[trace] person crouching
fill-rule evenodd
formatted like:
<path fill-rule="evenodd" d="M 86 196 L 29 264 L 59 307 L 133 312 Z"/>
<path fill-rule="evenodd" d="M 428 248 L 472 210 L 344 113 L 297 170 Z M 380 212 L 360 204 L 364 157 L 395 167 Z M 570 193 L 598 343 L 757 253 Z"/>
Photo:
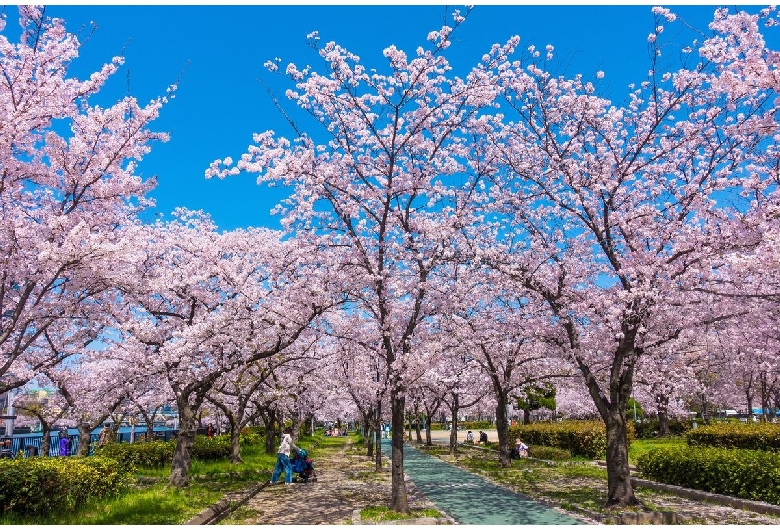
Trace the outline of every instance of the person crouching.
<path fill-rule="evenodd" d="M 512 452 L 511 457 L 514 459 L 526 458 L 528 455 L 528 447 L 521 439 L 516 439 L 514 448 Z"/>

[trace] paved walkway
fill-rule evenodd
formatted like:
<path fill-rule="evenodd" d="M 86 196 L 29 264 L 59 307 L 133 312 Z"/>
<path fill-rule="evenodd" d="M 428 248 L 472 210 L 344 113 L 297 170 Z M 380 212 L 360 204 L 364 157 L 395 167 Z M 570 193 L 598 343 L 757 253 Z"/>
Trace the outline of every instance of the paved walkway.
<path fill-rule="evenodd" d="M 419 490 L 435 504 L 460 524 L 499 525 L 511 524 L 518 525 L 522 524 L 541 525 L 549 524 L 560 525 L 583 524 L 568 515 L 487 481 L 481 477 L 419 451 L 407 444 L 404 453 L 404 470 Z M 383 452 L 389 455 L 390 449 L 389 440 L 383 440 Z"/>

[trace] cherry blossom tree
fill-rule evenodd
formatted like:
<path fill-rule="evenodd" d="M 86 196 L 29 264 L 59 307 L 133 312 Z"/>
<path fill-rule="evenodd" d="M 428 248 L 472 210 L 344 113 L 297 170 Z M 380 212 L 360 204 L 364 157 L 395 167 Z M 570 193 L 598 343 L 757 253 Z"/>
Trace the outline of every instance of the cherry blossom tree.
<path fill-rule="evenodd" d="M 19 21 L 22 31 L 17 44 L 7 38 L 5 14 L 0 20 L 0 209 L 0 393 L 18 386 L 63 361 L 53 349 L 45 347 L 45 335 L 89 335 L 91 314 L 102 309 L 94 298 L 108 289 L 98 273 L 112 262 L 112 247 L 117 238 L 116 227 L 127 223 L 138 209 L 149 203 L 145 196 L 155 183 L 136 176 L 136 165 L 149 150 L 149 143 L 168 138 L 148 129 L 169 96 L 161 97 L 143 106 L 130 95 L 105 108 L 89 102 L 123 63 L 123 57 L 114 57 L 84 80 L 69 75 L 70 66 L 79 54 L 81 44 L 75 36 L 67 32 L 63 20 L 46 17 L 44 9 L 33 6 L 19 6 Z"/>
<path fill-rule="evenodd" d="M 681 333 L 677 340 L 671 341 L 656 349 L 647 351 L 645 356 L 641 358 L 637 369 L 638 377 L 635 381 L 635 399 L 639 400 L 646 414 L 655 414 L 659 422 L 659 436 L 668 436 L 670 432 L 670 417 L 674 416 L 687 418 L 688 414 L 686 403 L 699 389 L 699 383 L 696 377 L 698 368 L 705 362 L 702 356 L 706 351 L 700 340 L 702 335 L 700 330 L 686 330 Z"/>
<path fill-rule="evenodd" d="M 453 289 L 453 296 L 457 297 L 459 306 L 452 315 L 443 319 L 442 332 L 444 342 L 455 349 L 460 349 L 475 363 L 480 367 L 489 384 L 490 394 L 495 402 L 494 414 L 498 436 L 500 465 L 506 467 L 511 465 L 508 431 L 509 423 L 507 409 L 526 386 L 555 378 L 568 376 L 572 370 L 557 359 L 544 339 L 549 326 L 550 318 L 546 305 L 531 293 L 519 293 L 514 290 L 507 290 L 494 270 L 472 268 L 468 271 L 459 275 L 460 288 Z"/>
<path fill-rule="evenodd" d="M 253 398 L 256 399 L 255 394 L 262 392 L 273 372 L 273 366 L 270 359 L 252 363 L 242 364 L 235 369 L 222 375 L 205 398 L 224 414 L 230 427 L 231 443 L 231 462 L 237 464 L 243 462 L 240 452 L 239 436 L 242 428 L 250 424 L 260 417 L 260 411 L 253 406 Z"/>
<path fill-rule="evenodd" d="M 544 52 L 531 47 L 523 61 L 497 63 L 505 93 L 505 119 L 494 127 L 491 156 L 496 162 L 491 187 L 486 191 L 487 209 L 500 215 L 490 235 L 480 226 L 485 242 L 477 257 L 492 264 L 522 289 L 533 291 L 545 300 L 558 325 L 560 352 L 582 372 L 591 397 L 607 427 L 608 506 L 637 504 L 630 480 L 627 455 L 625 411 L 639 360 L 645 352 L 675 338 L 684 328 L 703 324 L 696 314 L 708 302 L 699 289 L 720 279 L 722 256 L 755 244 L 737 234 L 740 211 L 722 199 L 737 196 L 743 188 L 773 171 L 767 162 L 773 158 L 774 110 L 774 85 L 756 84 L 754 71 L 773 71 L 775 54 L 767 51 L 758 29 L 759 17 L 719 10 L 711 27 L 715 35 L 694 47 L 681 48 L 680 53 L 689 57 L 681 67 L 664 72 L 662 62 L 672 44 L 660 45 L 662 28 L 677 17 L 666 9 L 654 8 L 657 29 L 648 39 L 652 57 L 647 79 L 632 89 L 622 106 L 595 94 L 602 72 L 589 81 L 582 76 L 554 76 L 546 70 L 555 53 L 551 44 Z M 661 329 L 676 314 L 676 324 Z M 653 328 L 655 341 L 646 336 Z"/>
<path fill-rule="evenodd" d="M 40 391 L 34 392 L 29 392 L 21 397 L 17 397 L 14 402 L 14 408 L 21 414 L 36 418 L 41 425 L 42 437 L 39 454 L 43 456 L 48 456 L 50 451 L 50 436 L 56 424 L 68 416 L 69 405 L 58 391 Z M 35 385 L 39 388 L 53 388 L 52 382 L 40 374 L 34 381 Z"/>
<path fill-rule="evenodd" d="M 382 469 L 381 436 L 381 411 L 386 400 L 387 378 L 386 363 L 382 362 L 381 340 L 370 320 L 364 318 L 344 307 L 344 310 L 330 313 L 327 318 L 327 333 L 322 342 L 323 362 L 319 369 L 320 376 L 329 380 L 328 399 L 330 403 L 341 401 L 347 396 L 351 399 L 366 429 L 367 449 L 368 456 L 373 456 L 377 472 Z"/>
<path fill-rule="evenodd" d="M 134 367 L 166 379 L 178 407 L 180 423 L 170 481 L 172 486 L 183 487 L 188 484 L 191 452 L 197 425 L 197 415 L 207 396 L 221 376 L 243 365 L 281 354 L 303 336 L 312 332 L 311 324 L 332 304 L 330 288 L 324 275 L 318 281 L 319 253 L 300 246 L 296 240 L 281 241 L 278 233 L 262 229 L 240 230 L 219 234 L 209 219 L 202 215 L 182 211 L 172 222 L 134 226 L 127 236 L 137 244 L 128 249 L 124 262 L 113 267 L 114 281 L 119 285 L 126 304 L 115 320 L 122 337 L 117 342 L 124 348 L 126 361 Z"/>
<path fill-rule="evenodd" d="M 419 48 L 412 57 L 392 45 L 384 50 L 390 72 L 384 75 L 364 67 L 359 58 L 332 41 L 317 49 L 326 63 L 327 75 L 289 65 L 285 71 L 297 85 L 286 93 L 291 101 L 310 114 L 319 129 L 291 141 L 269 132 L 255 135 L 253 146 L 234 166 L 231 158 L 214 162 L 206 176 L 224 176 L 243 172 L 257 173 L 260 183 L 283 183 L 294 187 L 292 194 L 277 210 L 285 227 L 298 235 L 321 236 L 330 246 L 341 249 L 340 264 L 354 280 L 346 292 L 355 310 L 371 320 L 381 340 L 381 352 L 388 376 L 392 421 L 392 509 L 407 513 L 409 509 L 403 473 L 403 429 L 407 387 L 406 364 L 415 356 L 419 324 L 439 309 L 431 305 L 428 284 L 437 269 L 454 257 L 454 240 L 468 214 L 455 191 L 467 172 L 481 173 L 469 160 L 475 130 L 482 126 L 477 115 L 495 102 L 496 85 L 483 68 L 475 68 L 464 78 L 452 76 L 443 52 L 449 45 L 453 26 L 429 33 L 432 49 Z M 455 27 L 465 19 L 462 14 L 454 12 Z M 319 36 L 314 32 L 311 42 L 317 47 Z M 267 63 L 272 70 L 279 69 L 276 62 Z M 466 177 L 467 190 L 473 179 Z"/>
<path fill-rule="evenodd" d="M 132 387 L 127 399 L 133 405 L 133 414 L 142 420 L 146 427 L 143 439 L 150 441 L 154 439 L 154 427 L 156 419 L 166 405 L 174 401 L 174 397 L 163 379 L 158 376 L 146 374 L 142 377 L 136 377 L 134 371 L 124 372 L 132 382 Z"/>
<path fill-rule="evenodd" d="M 76 360 L 46 372 L 46 376 L 54 383 L 68 405 L 68 418 L 75 421 L 78 432 L 77 456 L 88 456 L 90 448 L 92 432 L 106 421 L 111 415 L 127 398 L 130 383 L 120 384 L 107 374 L 122 373 L 121 364 L 108 357 L 84 355 Z"/>
<path fill-rule="evenodd" d="M 436 370 L 437 364 L 434 362 L 417 383 L 416 390 L 417 401 L 424 418 L 423 424 L 425 429 L 425 446 L 432 446 L 432 435 L 431 430 L 433 419 L 442 408 L 444 404 L 443 400 L 445 393 L 444 387 L 440 384 Z M 422 443 L 422 439 L 418 439 L 418 443 Z M 440 346 L 436 343 L 433 347 Z M 439 354 L 437 358 L 442 357 Z"/>
<path fill-rule="evenodd" d="M 408 511 L 403 478 L 403 428 L 410 362 L 424 345 L 430 318 L 452 312 L 431 289 L 431 283 L 455 258 L 501 272 L 505 289 L 544 303 L 550 320 L 540 328 L 547 344 L 579 371 L 607 430 L 608 506 L 636 505 L 628 466 L 625 412 L 640 359 L 679 337 L 685 329 L 710 325 L 742 314 L 741 310 L 714 302 L 726 294 L 712 288 L 733 275 L 729 260 L 758 248 L 763 211 L 753 219 L 748 211 L 776 185 L 775 110 L 777 53 L 767 49 L 758 22 L 775 25 L 772 8 L 755 15 L 717 10 L 709 38 L 678 49 L 683 64 L 663 64 L 673 45 L 663 42 L 663 28 L 677 19 L 668 9 L 653 8 L 657 23 L 647 42 L 651 53 L 648 76 L 619 105 L 597 94 L 604 73 L 558 77 L 547 71 L 556 54 L 552 45 L 514 60 L 518 37 L 493 47 L 465 77 L 451 77 L 443 52 L 450 44 L 451 27 L 429 34 L 434 49 L 419 48 L 413 60 L 395 47 L 386 48 L 390 76 L 367 70 L 357 57 L 332 42 L 319 49 L 330 73 L 326 76 L 290 64 L 285 71 L 296 83 L 287 95 L 323 128 L 292 141 L 263 132 L 235 165 L 230 157 L 213 163 L 206 176 L 257 173 L 259 182 L 292 185 L 292 196 L 277 209 L 287 230 L 341 250 L 340 271 L 349 271 L 352 282 L 346 292 L 355 312 L 374 321 L 388 375 L 393 427 L 393 510 Z"/>

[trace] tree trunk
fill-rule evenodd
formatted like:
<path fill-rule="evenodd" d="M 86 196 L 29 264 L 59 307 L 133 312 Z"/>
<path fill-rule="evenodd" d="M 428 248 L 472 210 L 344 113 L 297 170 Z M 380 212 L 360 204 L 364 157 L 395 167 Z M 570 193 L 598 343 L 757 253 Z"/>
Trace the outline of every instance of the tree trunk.
<path fill-rule="evenodd" d="M 528 408 L 524 408 L 523 411 L 523 424 L 528 426 L 531 422 L 530 417 L 530 409 Z"/>
<path fill-rule="evenodd" d="M 277 447 L 275 443 L 275 433 L 276 417 L 275 412 L 271 410 L 264 416 L 265 430 L 265 454 L 275 454 L 277 450 Z"/>
<path fill-rule="evenodd" d="M 373 459 L 374 455 L 375 439 L 375 431 L 373 427 L 369 426 L 367 430 L 367 433 L 364 439 L 366 447 L 366 455 L 369 459 Z"/>
<path fill-rule="evenodd" d="M 179 411 L 179 432 L 176 438 L 176 443 L 169 482 L 171 486 L 179 488 L 187 487 L 189 483 L 189 475 L 192 451 L 198 423 L 197 412 L 188 404 L 188 398 L 185 396 L 177 399 L 177 403 Z"/>
<path fill-rule="evenodd" d="M 89 424 L 79 423 L 78 428 L 79 433 L 78 438 L 78 444 L 76 456 L 85 457 L 89 455 L 91 439 L 91 434 L 95 427 Z"/>
<path fill-rule="evenodd" d="M 300 436 L 301 427 L 303 422 L 298 414 L 294 414 L 292 418 L 292 435 L 294 440 L 299 440 Z"/>
<path fill-rule="evenodd" d="M 421 432 L 421 416 L 419 412 L 419 405 L 417 400 L 415 400 L 414 405 L 414 411 L 413 415 L 414 421 L 414 427 L 416 436 L 416 440 L 419 445 L 423 443 Z M 409 440 L 411 443 L 411 435 Z"/>
<path fill-rule="evenodd" d="M 499 462 L 501 467 L 511 467 L 511 451 L 509 446 L 508 435 L 507 400 L 506 395 L 502 392 L 497 392 L 496 415 L 496 424 L 499 446 Z"/>
<path fill-rule="evenodd" d="M 458 416 L 457 416 L 459 409 L 459 398 L 458 394 L 453 394 L 453 400 L 450 409 L 452 420 L 449 444 L 450 456 L 455 456 L 457 453 L 457 446 L 458 442 L 457 438 Z"/>
<path fill-rule="evenodd" d="M 608 494 L 606 507 L 617 506 L 633 506 L 639 504 L 636 498 L 631 484 L 628 457 L 627 429 L 625 413 L 626 402 L 622 400 L 615 400 L 610 407 L 609 414 L 606 420 L 607 449 Z"/>
<path fill-rule="evenodd" d="M 404 478 L 404 423 L 405 395 L 394 386 L 391 390 L 392 416 L 392 438 L 391 487 L 392 489 L 390 509 L 397 512 L 406 514 L 410 511 L 409 509 L 406 486 Z"/>
<path fill-rule="evenodd" d="M 50 447 L 51 429 L 51 425 L 42 421 L 43 435 L 39 452 L 39 456 L 49 456 Z"/>
<path fill-rule="evenodd" d="M 702 402 L 702 410 L 701 408 L 702 422 L 706 425 L 709 421 L 709 416 L 710 418 L 706 394 L 702 394 L 701 398 Z"/>
<path fill-rule="evenodd" d="M 430 416 L 426 416 L 425 423 L 425 428 L 426 436 L 425 445 L 429 447 L 433 445 L 432 442 L 431 429 L 431 425 L 432 421 Z"/>
<path fill-rule="evenodd" d="M 375 411 L 373 410 L 369 410 L 365 413 L 361 408 L 361 415 L 364 427 L 364 442 L 367 449 L 367 458 L 373 458 L 374 454 L 374 427 L 371 418 Z"/>
<path fill-rule="evenodd" d="M 669 400 L 667 395 L 658 395 L 656 398 L 658 412 L 659 426 L 659 437 L 665 437 L 669 436 L 670 432 L 668 409 L 668 404 Z"/>
<path fill-rule="evenodd" d="M 140 406 L 136 405 L 137 410 L 144 420 L 146 426 L 145 437 L 145 441 L 152 441 L 154 437 L 154 418 L 157 414 L 160 408 L 160 407 L 155 408 L 151 415 L 149 414 L 147 410 Z"/>
<path fill-rule="evenodd" d="M 607 441 L 607 473 L 608 489 L 605 507 L 625 507 L 639 504 L 632 487 L 628 458 L 628 448 L 626 410 L 633 388 L 634 371 L 640 355 L 634 348 L 638 323 L 628 322 L 623 325 L 623 337 L 614 355 L 610 372 L 608 397 L 603 393 L 598 381 L 587 365 L 577 358 L 578 363 L 590 395 L 605 425 Z"/>
<path fill-rule="evenodd" d="M 227 417 L 231 427 L 231 464 L 239 464 L 243 462 L 240 450 L 240 435 L 241 429 L 239 423 L 232 414 Z"/>
<path fill-rule="evenodd" d="M 381 439 L 382 435 L 380 417 L 381 419 L 381 405 L 378 401 L 377 405 L 375 422 L 374 426 L 375 440 L 375 471 L 382 471 L 382 462 Z"/>

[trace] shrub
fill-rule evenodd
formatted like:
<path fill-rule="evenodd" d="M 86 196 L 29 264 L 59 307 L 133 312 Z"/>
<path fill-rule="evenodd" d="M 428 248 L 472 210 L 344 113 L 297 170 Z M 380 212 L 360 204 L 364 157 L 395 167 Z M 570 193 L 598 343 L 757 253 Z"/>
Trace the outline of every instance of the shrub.
<path fill-rule="evenodd" d="M 132 482 L 132 470 L 125 469 L 114 459 L 99 456 L 58 458 L 42 457 L 24 459 L 0 459 L 0 504 L 4 512 L 12 512 L 24 515 L 44 515 L 56 510 L 73 510 L 91 498 L 103 498 L 116 494 Z"/>
<path fill-rule="evenodd" d="M 109 444 L 103 447 L 96 448 L 95 455 L 110 457 L 118 462 L 121 469 L 128 469 L 140 467 L 157 469 L 171 466 L 176 444 L 176 440 L 170 440 L 166 442 L 162 441 L 138 442 L 133 444 L 117 443 Z M 195 438 L 192 450 L 192 458 L 202 460 L 217 460 L 231 457 L 231 444 L 229 435 L 221 435 L 210 438 L 198 434 Z"/>
<path fill-rule="evenodd" d="M 536 446 L 543 446 L 554 447 L 567 450 L 573 455 L 582 456 L 586 458 L 604 458 L 606 454 L 607 443 L 606 436 L 606 428 L 603 422 L 597 421 L 567 421 L 554 423 L 537 423 L 526 425 L 516 425 L 509 428 L 509 436 L 510 442 L 518 437 L 531 447 Z M 629 421 L 627 425 L 629 445 L 634 436 L 633 425 Z"/>
<path fill-rule="evenodd" d="M 468 421 L 464 422 L 459 422 L 458 425 L 462 430 L 470 430 L 474 431 L 490 429 L 494 429 L 495 425 L 489 421 Z"/>
<path fill-rule="evenodd" d="M 239 443 L 242 445 L 260 445 L 264 444 L 265 439 L 264 434 L 249 430 L 245 428 L 240 431 L 239 437 Z"/>
<path fill-rule="evenodd" d="M 95 451 L 95 455 L 108 457 L 118 461 L 120 469 L 128 469 L 140 467 L 158 469 L 171 465 L 175 447 L 175 441 L 171 440 L 167 442 L 155 440 L 130 444 L 120 443 L 112 443 L 102 447 L 96 447 Z"/>
<path fill-rule="evenodd" d="M 568 450 L 555 447 L 541 446 L 529 446 L 528 453 L 529 457 L 545 460 L 569 460 L 573 457 Z"/>
<path fill-rule="evenodd" d="M 657 418 L 647 418 L 639 422 L 633 422 L 636 439 L 642 439 L 654 438 L 659 435 L 660 423 Z M 691 420 L 669 419 L 669 434 L 673 436 L 681 436 L 688 432 L 691 428 Z"/>
<path fill-rule="evenodd" d="M 702 447 L 707 446 L 725 448 L 733 448 L 772 451 L 780 451 L 780 424 L 760 423 L 725 422 L 703 426 L 685 433 L 688 445 L 694 447 Z"/>
<path fill-rule="evenodd" d="M 231 453 L 231 443 L 228 435 L 219 435 L 212 438 L 205 436 L 196 436 L 192 450 L 192 457 L 201 460 L 217 460 L 230 457 Z"/>
<path fill-rule="evenodd" d="M 780 504 L 780 454 L 766 451 L 715 448 L 711 447 L 689 448 L 658 448 L 640 456 L 637 461 L 637 468 L 644 478 L 664 483 L 742 498 Z"/>

